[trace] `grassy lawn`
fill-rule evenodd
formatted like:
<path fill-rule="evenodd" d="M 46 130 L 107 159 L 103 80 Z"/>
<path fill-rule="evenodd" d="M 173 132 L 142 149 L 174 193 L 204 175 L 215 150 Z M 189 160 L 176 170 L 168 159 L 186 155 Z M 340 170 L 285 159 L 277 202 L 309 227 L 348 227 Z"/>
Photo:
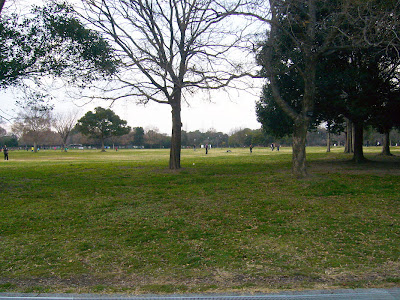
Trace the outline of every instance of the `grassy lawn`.
<path fill-rule="evenodd" d="M 168 150 L 122 150 L 103 153 L 93 150 L 63 152 L 50 150 L 38 152 L 10 151 L 10 161 L 0 161 L 0 292 L 50 292 L 157 293 L 244 292 L 258 292 L 291 289 L 346 287 L 387 287 L 400 286 L 400 157 L 384 158 L 377 155 L 381 149 L 371 147 L 364 150 L 372 162 L 358 166 L 348 162 L 351 157 L 342 153 L 344 148 L 336 148 L 329 154 L 322 148 L 307 148 L 310 177 L 299 181 L 291 176 L 291 150 L 283 148 L 278 152 L 255 147 L 251 156 L 248 149 L 212 149 L 207 156 L 202 150 L 182 150 L 182 170 L 174 172 L 167 169 L 169 155 Z M 400 148 L 393 148 L 392 152 L 400 156 Z"/>

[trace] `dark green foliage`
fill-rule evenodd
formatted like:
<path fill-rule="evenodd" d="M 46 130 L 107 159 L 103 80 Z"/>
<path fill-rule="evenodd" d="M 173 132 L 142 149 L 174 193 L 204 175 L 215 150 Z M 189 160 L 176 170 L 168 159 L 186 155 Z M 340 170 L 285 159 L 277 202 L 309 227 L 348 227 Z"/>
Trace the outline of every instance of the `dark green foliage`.
<path fill-rule="evenodd" d="M 267 84 L 264 86 L 262 96 L 256 103 L 256 111 L 257 119 L 262 125 L 262 129 L 268 134 L 278 138 L 292 135 L 294 122 L 280 107 L 275 101 L 271 90 L 271 86 Z M 293 110 L 300 114 L 302 107 L 302 100 L 304 88 L 304 83 L 302 78 L 291 68 L 287 68 L 285 72 L 277 76 L 277 84 L 279 87 L 281 95 L 287 102 Z M 315 128 L 321 121 L 321 107 L 318 107 L 320 111 L 318 111 L 320 118 L 318 118 L 318 114 L 314 110 L 312 117 L 312 122 L 310 129 Z M 321 84 L 319 78 L 317 78 L 317 87 Z M 323 95 L 324 93 L 325 89 L 318 89 Z M 326 112 L 332 112 L 332 110 L 327 109 Z M 336 111 L 334 116 L 337 116 Z"/>
<path fill-rule="evenodd" d="M 5 0 L 0 0 L 0 14 L 4 6 L 5 2 Z"/>
<path fill-rule="evenodd" d="M 339 1 L 316 1 L 317 6 L 315 40 L 311 40 L 307 35 L 307 25 L 310 21 L 305 2 L 277 2 L 276 8 L 279 25 L 267 37 L 267 41 L 258 55 L 258 63 L 263 67 L 261 74 L 268 77 L 268 72 L 275 72 L 277 84 L 282 98 L 299 116 L 303 105 L 305 89 L 304 84 L 307 79 L 305 68 L 307 61 L 307 45 L 313 44 L 313 51 L 322 51 L 318 54 L 315 81 L 315 93 L 313 115 L 314 126 L 323 122 L 327 123 L 331 132 L 340 133 L 343 129 L 343 116 L 359 124 L 373 124 L 378 128 L 391 128 L 398 117 L 398 98 L 397 94 L 399 57 L 397 51 L 382 40 L 374 44 L 365 43 L 357 35 L 363 26 L 367 26 L 362 19 L 357 19 L 356 12 L 373 19 L 393 10 L 393 2 L 383 6 L 374 2 L 364 5 L 357 3 L 348 7 L 347 17 L 343 17 Z M 257 104 L 257 115 L 264 129 L 279 136 L 291 133 L 293 122 L 276 103 L 272 94 L 270 85 L 266 84 L 261 100 Z M 326 39 L 331 25 L 340 24 L 342 32 L 347 32 L 347 35 L 337 34 L 328 48 Z M 266 68 L 266 53 L 273 48 L 272 64 L 273 70 Z M 372 40 L 376 40 L 377 31 L 381 30 L 383 35 L 384 28 L 371 28 L 366 32 Z M 384 22 L 396 22 L 389 15 Z M 354 13 L 354 19 L 347 18 Z M 384 33 L 390 36 L 390 29 Z"/>
<path fill-rule="evenodd" d="M 16 17 L 12 16 L 7 18 L 2 15 L 0 19 L 0 87 L 10 85 L 16 81 L 20 74 L 22 66 L 27 66 L 29 62 L 24 60 L 23 52 L 29 50 L 22 45 L 19 48 L 17 45 L 22 43 L 22 39 L 17 27 L 16 21 Z"/>
<path fill-rule="evenodd" d="M 266 133 L 274 136 L 280 138 L 293 133 L 293 121 L 276 103 L 272 95 L 271 88 L 269 85 L 265 85 L 263 89 L 263 93 L 260 99 L 256 104 L 256 108 L 257 120 L 262 124 L 262 128 Z M 301 88 L 298 88 L 298 85 L 301 85 L 301 81 L 297 80 L 297 77 L 289 74 L 284 74 L 279 77 L 278 85 L 279 84 L 282 90 L 283 97 L 287 99 L 291 99 L 290 104 L 293 109 L 299 110 L 299 104 L 301 101 Z"/>
<path fill-rule="evenodd" d="M 182 144 L 190 147 L 197 146 L 201 145 L 210 144 L 214 147 L 226 147 L 229 143 L 229 135 L 222 132 L 218 132 L 212 129 L 205 132 L 201 132 L 198 130 L 190 132 L 182 131 Z M 234 146 L 231 143 L 230 146 Z"/>
<path fill-rule="evenodd" d="M 2 14 L 0 20 L 0 88 L 5 88 L 9 86 L 18 84 L 25 78 L 38 78 L 47 75 L 68 77 L 70 84 L 83 85 L 91 81 L 109 76 L 116 72 L 118 62 L 113 59 L 113 51 L 107 42 L 96 32 L 86 28 L 77 18 L 73 16 L 68 7 L 64 5 L 52 5 L 42 8 L 36 7 L 30 15 L 19 17 L 15 15 L 7 16 Z"/>
<path fill-rule="evenodd" d="M 386 133 L 384 132 L 389 131 L 394 127 L 400 127 L 400 93 L 398 85 L 395 90 L 391 91 L 388 95 L 387 101 L 384 101 L 381 106 L 379 111 L 372 117 L 371 124 L 381 133 Z"/>
<path fill-rule="evenodd" d="M 353 51 L 339 51 L 324 58 L 321 62 L 322 69 L 320 73 L 319 87 L 319 91 L 316 105 L 319 116 L 322 120 L 336 120 L 340 120 L 340 116 L 344 116 L 352 121 L 365 125 L 372 125 L 382 133 L 386 130 L 390 130 L 394 125 L 399 123 L 400 107 L 399 87 L 397 82 L 398 68 L 400 62 L 399 58 L 388 53 L 379 48 L 371 47 L 368 49 Z"/>
<path fill-rule="evenodd" d="M 18 140 L 17 136 L 13 135 L 9 136 L 1 136 L 0 139 L 0 146 L 6 145 L 9 147 L 7 148 L 13 147 L 17 147 L 18 145 Z"/>
<path fill-rule="evenodd" d="M 88 135 L 94 138 L 100 139 L 102 142 L 102 149 L 104 149 L 104 140 L 109 137 L 114 136 L 121 136 L 130 132 L 130 127 L 126 125 L 127 121 L 123 120 L 110 109 L 105 109 L 100 107 L 96 107 L 94 113 L 91 111 L 87 112 L 82 118 L 78 120 L 76 127 L 78 131 L 85 135 Z"/>
<path fill-rule="evenodd" d="M 99 71 L 104 75 L 109 75 L 116 72 L 117 62 L 113 57 L 114 51 L 108 43 L 98 32 L 85 28 L 81 22 L 77 18 L 72 15 L 72 8 L 65 5 L 56 5 L 52 7 L 47 7 L 37 10 L 39 14 L 41 14 L 45 23 L 46 27 L 50 34 L 52 39 L 62 41 L 60 42 L 66 41 L 70 42 L 65 49 L 71 58 L 71 55 L 76 64 L 84 65 L 87 69 Z"/>
<path fill-rule="evenodd" d="M 143 127 L 137 127 L 134 129 L 133 138 L 133 144 L 137 146 L 141 146 L 144 145 L 144 131 Z"/>

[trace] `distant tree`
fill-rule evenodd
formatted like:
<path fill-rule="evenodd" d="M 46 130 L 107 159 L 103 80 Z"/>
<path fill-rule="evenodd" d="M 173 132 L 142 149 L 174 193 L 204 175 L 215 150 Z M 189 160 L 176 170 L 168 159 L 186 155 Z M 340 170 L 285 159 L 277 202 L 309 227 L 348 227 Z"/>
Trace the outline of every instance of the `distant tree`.
<path fill-rule="evenodd" d="M 344 131 L 344 121 L 340 122 L 340 119 L 338 123 L 331 120 L 333 119 L 328 119 L 330 120 L 327 120 L 325 124 L 326 124 L 325 127 L 327 134 L 326 140 L 327 152 L 329 152 L 331 151 L 332 139 L 332 134 L 336 134 L 335 135 L 339 134 Z M 342 117 L 340 116 L 338 116 L 338 119 Z"/>
<path fill-rule="evenodd" d="M 36 100 L 34 105 L 29 105 L 22 108 L 18 115 L 17 121 L 12 125 L 12 131 L 17 134 L 27 143 L 33 144 L 34 148 L 34 152 L 37 152 L 38 143 L 42 142 L 45 137 L 47 132 L 50 131 L 52 119 L 51 110 L 47 104 L 43 102 L 43 98 L 42 101 Z M 39 98 L 42 96 L 38 95 L 37 97 Z"/>
<path fill-rule="evenodd" d="M 146 131 L 144 137 L 144 144 L 146 148 L 166 148 L 170 146 L 170 139 L 166 134 L 160 133 L 158 129 L 154 128 Z"/>
<path fill-rule="evenodd" d="M 77 111 L 74 112 L 70 111 L 72 112 L 67 112 L 55 114 L 53 120 L 53 126 L 60 137 L 62 142 L 62 147 L 63 151 L 67 151 L 66 149 L 67 141 L 70 135 L 76 124 L 77 120 Z"/>
<path fill-rule="evenodd" d="M 9 147 L 17 147 L 19 145 L 18 138 L 16 135 L 12 135 L 8 136 L 0 136 L 0 146 L 3 145 L 7 145 Z"/>
<path fill-rule="evenodd" d="M 135 129 L 134 127 L 133 138 L 133 144 L 137 146 L 143 146 L 144 144 L 144 135 L 145 135 L 143 127 L 136 127 Z"/>
<path fill-rule="evenodd" d="M 399 72 L 400 64 L 400 57 L 398 56 L 389 61 L 389 66 L 383 68 L 381 86 L 381 100 L 375 112 L 371 117 L 370 123 L 379 133 L 383 134 L 382 149 L 381 155 L 391 156 L 390 147 L 390 133 L 392 129 L 400 126 L 400 70 Z"/>
<path fill-rule="evenodd" d="M 217 132 L 216 130 L 212 128 L 201 134 L 201 136 L 199 140 L 198 138 L 198 142 L 205 145 L 206 144 L 210 145 L 213 147 L 219 147 L 226 146 L 228 143 L 228 139 L 229 139 L 228 135 L 225 134 L 221 132 Z M 190 146 L 194 146 L 194 143 L 191 143 Z"/>
<path fill-rule="evenodd" d="M 188 132 L 183 132 L 186 142 L 186 146 L 188 146 L 193 147 L 195 144 L 197 148 L 200 144 L 203 144 L 206 139 L 206 134 L 197 130 L 196 131 Z"/>
<path fill-rule="evenodd" d="M 0 127 L 0 146 L 6 145 L 9 147 L 14 147 L 18 146 L 18 138 L 14 135 L 7 135 L 7 132 L 4 128 Z"/>
<path fill-rule="evenodd" d="M 241 147 L 248 146 L 253 143 L 252 142 L 253 133 L 251 129 L 247 128 L 243 129 L 237 130 L 232 133 L 229 138 L 229 144 L 230 146 Z"/>
<path fill-rule="evenodd" d="M 83 117 L 79 119 L 77 124 L 75 128 L 80 132 L 85 135 L 95 138 L 100 139 L 101 143 L 101 148 L 103 152 L 105 151 L 104 144 L 105 139 L 112 136 L 121 136 L 130 132 L 130 128 L 127 124 L 127 121 L 122 120 L 110 109 L 105 109 L 100 107 L 96 107 L 94 113 L 91 111 L 87 112 Z"/>
<path fill-rule="evenodd" d="M 79 144 L 88 146 L 94 144 L 99 142 L 94 140 L 88 136 L 84 135 L 74 128 L 71 133 L 70 136 L 69 140 L 70 144 Z"/>

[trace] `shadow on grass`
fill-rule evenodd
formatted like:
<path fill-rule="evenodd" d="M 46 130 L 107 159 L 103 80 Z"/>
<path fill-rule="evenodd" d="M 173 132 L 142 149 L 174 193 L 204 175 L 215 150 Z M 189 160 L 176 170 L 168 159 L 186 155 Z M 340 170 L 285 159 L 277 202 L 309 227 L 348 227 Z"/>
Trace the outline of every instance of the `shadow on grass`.
<path fill-rule="evenodd" d="M 340 158 L 332 157 L 325 158 L 320 160 L 313 160 L 309 165 L 309 169 L 310 173 L 334 173 L 351 174 L 358 173 L 362 174 L 366 173 L 388 175 L 388 174 L 395 175 L 400 175 L 400 156 L 393 155 L 389 156 L 377 154 L 373 155 L 366 155 L 365 158 L 362 162 L 355 162 L 350 156 L 346 157 L 341 156 Z"/>

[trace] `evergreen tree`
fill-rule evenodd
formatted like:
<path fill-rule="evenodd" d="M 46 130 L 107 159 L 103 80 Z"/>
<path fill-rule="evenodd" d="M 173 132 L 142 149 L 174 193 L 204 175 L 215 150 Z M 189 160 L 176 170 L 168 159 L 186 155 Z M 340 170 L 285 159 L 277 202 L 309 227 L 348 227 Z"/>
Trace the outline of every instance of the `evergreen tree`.
<path fill-rule="evenodd" d="M 106 138 L 114 136 L 121 136 L 130 132 L 130 128 L 127 124 L 127 122 L 123 120 L 111 110 L 97 107 L 94 113 L 91 111 L 87 112 L 82 118 L 78 120 L 76 127 L 77 130 L 83 134 L 95 138 L 100 139 L 102 146 L 102 151 L 105 152 L 104 142 Z"/>

